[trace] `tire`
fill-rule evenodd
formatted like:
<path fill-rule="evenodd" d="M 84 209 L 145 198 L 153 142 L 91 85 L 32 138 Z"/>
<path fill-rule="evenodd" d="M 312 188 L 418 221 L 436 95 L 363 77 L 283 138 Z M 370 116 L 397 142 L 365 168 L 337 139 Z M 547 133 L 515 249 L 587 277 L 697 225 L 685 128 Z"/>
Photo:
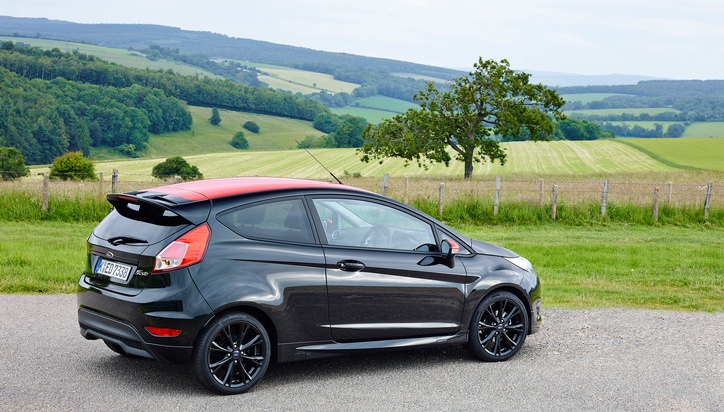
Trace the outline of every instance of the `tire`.
<path fill-rule="evenodd" d="M 508 291 L 498 291 L 485 297 L 475 311 L 470 325 L 468 342 L 466 348 L 470 354 L 483 361 L 492 362 L 504 361 L 511 358 L 520 350 L 524 343 L 529 329 L 529 315 L 525 306 L 518 297 Z"/>
<path fill-rule="evenodd" d="M 214 320 L 203 329 L 193 349 L 191 361 L 191 371 L 197 381 L 206 388 L 218 394 L 225 395 L 239 394 L 248 391 L 263 377 L 269 365 L 271 356 L 271 346 L 269 337 L 263 325 L 256 318 L 244 313 L 228 313 Z"/>

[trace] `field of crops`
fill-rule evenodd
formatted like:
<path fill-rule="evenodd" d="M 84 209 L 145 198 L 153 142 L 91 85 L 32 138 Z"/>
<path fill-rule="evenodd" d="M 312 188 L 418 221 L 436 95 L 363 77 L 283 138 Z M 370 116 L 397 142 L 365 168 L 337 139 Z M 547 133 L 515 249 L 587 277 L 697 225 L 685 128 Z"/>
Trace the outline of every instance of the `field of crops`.
<path fill-rule="evenodd" d="M 318 92 L 324 90 L 328 92 L 335 93 L 343 92 L 350 93 L 359 86 L 358 84 L 335 80 L 332 75 L 294 69 L 288 68 L 262 68 L 263 75 L 258 76 L 259 80 L 268 83 L 271 88 L 288 90 L 294 93 L 299 92 L 306 94 Z M 292 90 L 296 87 L 303 88 L 300 90 Z"/>
<path fill-rule="evenodd" d="M 474 176 L 519 175 L 600 175 L 610 174 L 671 172 L 676 169 L 653 159 L 640 151 L 612 140 L 597 141 L 513 142 L 503 143 L 502 147 L 507 151 L 509 159 L 505 165 L 487 163 L 475 166 Z M 205 177 L 247 176 L 260 175 L 287 176 L 306 178 L 324 178 L 328 173 L 303 150 L 241 151 L 219 153 L 189 152 L 185 150 L 197 150 L 195 145 L 184 146 L 184 139 L 194 138 L 187 136 L 176 136 L 180 139 L 175 141 L 170 136 L 163 139 L 164 144 L 153 142 L 157 150 L 166 154 L 155 158 L 132 159 L 96 163 L 96 170 L 109 175 L 112 169 L 118 169 L 121 174 L 137 176 L 137 180 L 151 180 L 151 168 L 166 156 L 182 155 L 192 164 L 198 166 Z M 362 163 L 355 149 L 316 149 L 311 152 L 329 169 L 337 175 L 356 174 L 367 177 L 381 176 L 385 173 L 395 176 L 439 176 L 462 177 L 463 165 L 459 162 L 451 162 L 449 169 L 441 164 L 432 165 L 428 170 L 418 167 L 415 163 L 406 168 L 402 159 L 388 159 L 381 164 L 377 162 Z M 246 133 L 250 144 L 258 138 L 251 133 Z M 46 168 L 32 168 L 32 174 L 48 170 Z M 208 143 L 210 152 L 212 144 L 223 144 L 220 137 L 217 143 Z M 222 119 L 226 118 L 222 111 Z"/>

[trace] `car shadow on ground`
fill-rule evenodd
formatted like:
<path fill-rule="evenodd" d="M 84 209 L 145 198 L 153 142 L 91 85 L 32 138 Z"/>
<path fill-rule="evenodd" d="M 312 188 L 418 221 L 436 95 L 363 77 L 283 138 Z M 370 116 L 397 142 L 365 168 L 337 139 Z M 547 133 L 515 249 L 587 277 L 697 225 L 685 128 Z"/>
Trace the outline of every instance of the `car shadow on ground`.
<path fill-rule="evenodd" d="M 323 381 L 347 378 L 353 376 L 375 376 L 392 372 L 444 366 L 450 364 L 477 362 L 460 346 L 437 348 L 403 350 L 379 353 L 371 353 L 334 356 L 318 359 L 279 364 L 272 363 L 263 379 L 251 392 L 262 391 L 284 385 L 308 384 L 316 380 Z M 135 392 L 154 393 L 177 393 L 187 395 L 212 395 L 194 380 L 188 365 L 175 365 L 165 364 L 142 358 L 131 358 L 113 354 L 109 354 L 86 367 L 99 377 L 96 382 L 107 382 L 112 385 L 122 385 Z"/>

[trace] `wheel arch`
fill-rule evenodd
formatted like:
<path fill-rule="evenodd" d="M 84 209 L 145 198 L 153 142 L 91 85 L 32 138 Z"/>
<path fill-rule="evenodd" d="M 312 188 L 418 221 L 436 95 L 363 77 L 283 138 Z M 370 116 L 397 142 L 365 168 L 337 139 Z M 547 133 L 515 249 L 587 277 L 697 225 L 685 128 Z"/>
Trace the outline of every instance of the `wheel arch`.
<path fill-rule="evenodd" d="M 472 317 L 476 309 L 485 298 L 496 292 L 504 291 L 512 293 L 521 300 L 525 307 L 528 318 L 529 316 L 528 334 L 532 334 L 532 322 L 530 320 L 532 309 L 532 304 L 530 300 L 530 296 L 519 285 L 507 283 L 500 283 L 502 284 L 497 284 L 483 291 L 481 290 L 474 290 L 468 297 L 468 304 L 466 304 L 466 314 L 462 324 L 468 326 L 472 320 Z"/>
<path fill-rule="evenodd" d="M 274 323 L 268 315 L 262 310 L 252 305 L 244 304 L 235 304 L 237 305 L 228 306 L 217 312 L 207 319 L 204 327 L 208 326 L 213 319 L 217 318 L 229 313 L 245 313 L 252 316 L 261 322 L 269 336 L 272 355 L 272 361 L 275 362 L 277 357 L 277 345 L 278 339 L 276 327 Z M 194 345 L 195 347 L 201 334 L 200 332 L 196 338 Z"/>

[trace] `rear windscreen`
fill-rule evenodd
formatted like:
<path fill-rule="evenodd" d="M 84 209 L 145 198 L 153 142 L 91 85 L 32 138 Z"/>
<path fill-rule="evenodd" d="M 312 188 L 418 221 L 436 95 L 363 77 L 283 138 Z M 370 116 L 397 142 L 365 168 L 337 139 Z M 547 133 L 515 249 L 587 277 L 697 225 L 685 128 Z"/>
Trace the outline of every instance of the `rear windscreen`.
<path fill-rule="evenodd" d="M 94 234 L 101 239 L 110 239 L 120 237 L 130 237 L 143 240 L 143 243 L 153 244 L 166 238 L 188 226 L 190 222 L 171 211 L 162 207 L 144 203 L 117 202 L 114 210 L 94 229 Z"/>

